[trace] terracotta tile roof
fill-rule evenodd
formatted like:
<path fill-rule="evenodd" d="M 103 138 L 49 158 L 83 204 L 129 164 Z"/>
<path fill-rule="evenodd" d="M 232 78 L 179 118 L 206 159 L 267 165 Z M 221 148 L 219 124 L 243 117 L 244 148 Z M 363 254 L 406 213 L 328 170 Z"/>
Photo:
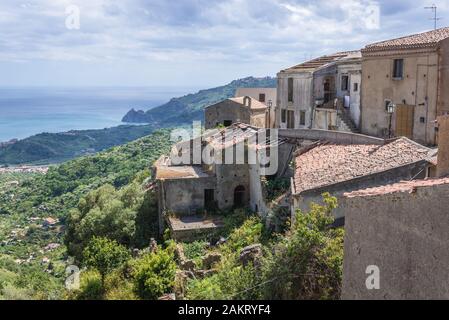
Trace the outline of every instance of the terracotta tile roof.
<path fill-rule="evenodd" d="M 267 107 L 266 105 L 258 101 L 257 99 L 251 98 L 251 105 L 250 109 L 266 109 Z M 238 97 L 234 98 L 229 98 L 229 100 L 236 102 L 242 105 L 244 105 L 244 98 L 246 97 Z"/>
<path fill-rule="evenodd" d="M 405 48 L 425 47 L 432 46 L 436 44 L 445 39 L 449 38 L 449 27 L 445 27 L 447 28 L 443 28 L 422 33 L 407 36 L 395 39 L 388 40 L 375 43 L 366 46 L 362 51 L 375 51 L 389 49 L 402 48 L 407 49 Z"/>
<path fill-rule="evenodd" d="M 298 72 L 305 71 L 313 71 L 317 69 L 333 62 L 347 58 L 360 58 L 361 56 L 360 51 L 350 51 L 346 52 L 339 52 L 331 55 L 327 55 L 323 56 L 310 60 L 289 68 L 281 71 L 282 72 L 290 72 L 294 71 Z"/>
<path fill-rule="evenodd" d="M 434 186 L 449 184 L 449 178 L 443 178 L 439 179 L 418 180 L 408 181 L 404 181 L 399 183 L 361 190 L 356 191 L 344 194 L 344 196 L 349 198 L 360 197 L 364 197 L 382 195 L 394 193 L 405 192 L 411 193 L 416 191 L 417 188 L 433 187 Z"/>
<path fill-rule="evenodd" d="M 322 144 L 296 157 L 296 167 L 294 181 L 296 194 L 309 190 L 351 180 L 357 178 L 375 173 L 381 172 L 408 164 L 427 159 L 431 150 L 412 141 L 406 138 L 401 138 L 384 145 L 354 145 Z"/>

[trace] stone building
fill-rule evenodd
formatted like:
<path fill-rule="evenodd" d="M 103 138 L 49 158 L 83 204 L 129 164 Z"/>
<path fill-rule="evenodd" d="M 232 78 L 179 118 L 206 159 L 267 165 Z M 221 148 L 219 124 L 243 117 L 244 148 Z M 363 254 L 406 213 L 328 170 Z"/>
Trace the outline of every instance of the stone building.
<path fill-rule="evenodd" d="M 154 165 L 153 173 L 158 193 L 159 219 L 160 231 L 163 231 L 166 224 L 171 230 L 174 238 L 179 239 L 193 238 L 194 233 L 210 232 L 221 225 L 222 218 L 218 213 L 234 208 L 247 207 L 263 216 L 266 212 L 262 189 L 262 177 L 264 173 L 261 169 L 267 167 L 266 161 L 260 159 L 266 159 L 268 147 L 274 154 L 278 146 L 274 146 L 275 140 L 271 139 L 270 144 L 266 144 L 266 137 L 260 142 L 260 129 L 244 124 L 236 123 L 225 129 L 207 131 L 200 137 L 176 144 L 169 156 L 162 156 Z M 276 174 L 277 170 L 273 165 L 274 171 L 266 170 L 267 174 Z M 199 147 L 199 152 L 195 150 L 195 145 Z"/>
<path fill-rule="evenodd" d="M 278 98 L 276 116 L 276 127 L 292 129 L 299 128 L 312 128 L 328 130 L 335 130 L 353 132 L 358 130 L 360 117 L 361 62 L 361 55 L 359 51 L 338 53 L 314 59 L 278 72 Z"/>
<path fill-rule="evenodd" d="M 348 141 L 341 133 L 339 137 L 325 138 L 305 144 L 298 149 L 295 160 L 295 172 L 291 187 L 292 198 L 291 205 L 293 219 L 297 209 L 307 212 L 311 203 L 322 203 L 322 193 L 328 192 L 339 200 L 339 207 L 333 212 L 336 218 L 342 221 L 345 215 L 345 210 L 343 193 L 355 190 L 408 180 L 423 178 L 427 177 L 429 170 L 432 166 L 431 158 L 435 155 L 435 151 L 420 145 L 404 137 L 387 141 L 365 136 L 353 135 L 352 141 Z"/>
<path fill-rule="evenodd" d="M 228 127 L 235 123 L 242 123 L 261 128 L 269 127 L 269 123 L 267 123 L 267 114 L 269 110 L 267 106 L 255 99 L 248 96 L 243 97 L 231 98 L 205 108 L 205 129 L 212 129 L 221 126 Z"/>
<path fill-rule="evenodd" d="M 372 44 L 366 46 L 362 51 L 362 64 L 363 76 L 362 83 L 361 133 L 381 137 L 405 136 L 423 144 L 434 145 L 437 141 L 434 123 L 438 115 L 449 113 L 449 57 L 449 27 L 436 30 Z M 397 105 L 394 113 L 388 112 L 388 104 Z"/>
<path fill-rule="evenodd" d="M 263 88 L 257 87 L 259 88 L 237 88 L 235 95 L 235 98 L 248 96 L 264 104 L 268 107 L 267 113 L 266 128 L 274 128 L 275 124 L 275 114 L 277 99 L 277 88 Z"/>

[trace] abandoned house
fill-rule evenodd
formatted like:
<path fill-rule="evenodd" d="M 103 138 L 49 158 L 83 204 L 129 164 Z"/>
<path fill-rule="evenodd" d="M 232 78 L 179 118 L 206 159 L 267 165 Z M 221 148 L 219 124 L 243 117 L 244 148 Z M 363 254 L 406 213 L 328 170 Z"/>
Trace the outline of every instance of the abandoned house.
<path fill-rule="evenodd" d="M 351 132 L 358 132 L 360 117 L 361 66 L 361 51 L 351 51 L 338 53 L 314 59 L 284 70 L 278 73 L 278 98 L 276 116 L 276 126 L 285 129 L 310 128 Z"/>
<path fill-rule="evenodd" d="M 398 136 L 405 136 L 420 143 L 428 145 L 435 145 L 437 138 L 434 124 L 437 116 L 447 114 L 449 110 L 449 59 L 449 27 L 436 30 L 372 44 L 366 46 L 362 51 L 362 68 L 363 72 L 362 89 L 362 112 L 361 129 L 363 134 L 387 138 Z"/>
<path fill-rule="evenodd" d="M 333 212 L 335 217 L 343 221 L 345 215 L 343 194 L 355 190 L 397 182 L 404 180 L 412 180 L 427 177 L 433 165 L 431 160 L 436 151 L 420 145 L 404 137 L 392 140 L 384 140 L 353 134 L 360 137 L 359 141 L 354 140 L 348 143 L 346 137 L 341 134 L 339 136 L 335 135 L 332 139 L 321 139 L 312 144 L 308 144 L 298 149 L 295 158 L 295 171 L 291 186 L 292 192 L 291 210 L 293 219 L 297 209 L 307 213 L 311 203 L 322 203 L 322 193 L 328 192 L 339 200 L 339 207 Z"/>
<path fill-rule="evenodd" d="M 277 99 L 277 88 L 237 88 L 235 95 L 235 97 L 243 97 L 247 96 L 260 102 L 264 104 L 268 107 L 267 114 L 267 123 L 266 128 L 274 128 L 275 122 L 275 114 Z"/>
<path fill-rule="evenodd" d="M 366 189 L 358 190 L 345 194 L 344 208 L 346 215 L 343 280 L 342 299 L 449 299 L 449 285 L 447 271 L 449 260 L 448 246 L 449 242 L 448 230 L 449 226 L 448 214 L 449 200 L 449 128 L 449 116 L 438 117 L 439 135 L 439 147 L 437 159 L 436 179 L 408 181 Z M 366 290 L 366 271 L 368 266 L 376 266 L 380 274 L 380 286 L 375 290 Z"/>
<path fill-rule="evenodd" d="M 222 226 L 222 217 L 215 213 L 241 207 L 249 207 L 254 211 L 264 215 L 265 205 L 262 193 L 261 168 L 266 167 L 266 152 L 276 152 L 278 141 L 274 139 L 267 144 L 267 139 L 257 141 L 260 129 L 244 124 L 236 123 L 225 129 L 206 131 L 201 137 L 181 142 L 175 145 L 170 156 L 163 156 L 154 164 L 153 173 L 158 191 L 159 221 L 162 232 L 167 224 L 175 239 L 191 239 L 198 235 L 204 235 Z M 199 145 L 199 157 L 195 153 L 195 145 Z"/>
<path fill-rule="evenodd" d="M 265 104 L 255 99 L 248 96 L 243 97 L 230 98 L 205 108 L 205 129 L 212 129 L 221 126 L 228 127 L 235 123 L 242 123 L 261 128 L 265 128 L 271 126 L 267 123 L 269 108 Z"/>

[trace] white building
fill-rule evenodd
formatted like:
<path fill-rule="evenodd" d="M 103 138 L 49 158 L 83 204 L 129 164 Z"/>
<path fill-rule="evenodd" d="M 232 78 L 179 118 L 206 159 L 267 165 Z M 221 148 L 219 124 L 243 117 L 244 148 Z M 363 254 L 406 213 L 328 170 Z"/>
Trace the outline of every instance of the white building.
<path fill-rule="evenodd" d="M 276 126 L 282 128 L 312 128 L 345 131 L 358 131 L 360 117 L 361 52 L 356 51 L 338 53 L 314 59 L 278 72 L 278 91 L 276 115 Z"/>

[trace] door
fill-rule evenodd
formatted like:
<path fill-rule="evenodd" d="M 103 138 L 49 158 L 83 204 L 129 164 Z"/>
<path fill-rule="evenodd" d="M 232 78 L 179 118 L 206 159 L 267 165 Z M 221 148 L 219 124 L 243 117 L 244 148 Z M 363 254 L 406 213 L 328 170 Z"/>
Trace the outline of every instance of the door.
<path fill-rule="evenodd" d="M 287 128 L 290 129 L 294 129 L 295 127 L 295 123 L 294 112 L 295 111 L 289 110 L 287 112 Z"/>
<path fill-rule="evenodd" d="M 397 105 L 396 114 L 396 121 L 395 136 L 404 136 L 411 139 L 413 138 L 413 134 L 414 112 L 414 106 L 410 105 Z"/>

